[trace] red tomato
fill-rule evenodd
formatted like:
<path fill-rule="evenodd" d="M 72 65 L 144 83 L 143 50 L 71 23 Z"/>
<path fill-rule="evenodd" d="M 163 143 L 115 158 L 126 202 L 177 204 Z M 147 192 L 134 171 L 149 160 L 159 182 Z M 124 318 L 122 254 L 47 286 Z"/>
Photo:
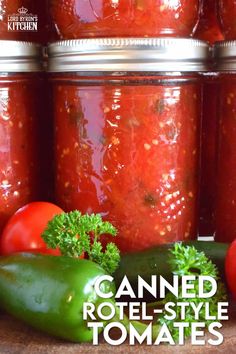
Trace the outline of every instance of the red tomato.
<path fill-rule="evenodd" d="M 233 241 L 228 250 L 226 255 L 225 268 L 226 277 L 228 286 L 235 300 L 236 300 L 236 240 L 234 241 Z"/>
<path fill-rule="evenodd" d="M 0 239 L 0 252 L 2 255 L 6 255 L 17 252 L 35 252 L 49 254 L 60 255 L 60 250 L 56 250 L 48 249 L 44 241 L 41 236 L 47 225 L 47 224 L 55 215 L 63 213 L 63 210 L 54 204 L 46 202 L 32 202 L 19 209 L 9 220 L 4 229 Z"/>

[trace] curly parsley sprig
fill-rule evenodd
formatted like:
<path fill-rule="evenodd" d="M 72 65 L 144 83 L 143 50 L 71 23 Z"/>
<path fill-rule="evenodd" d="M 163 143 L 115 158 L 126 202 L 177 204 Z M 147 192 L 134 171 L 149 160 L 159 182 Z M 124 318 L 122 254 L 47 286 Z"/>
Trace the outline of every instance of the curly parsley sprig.
<path fill-rule="evenodd" d="M 179 287 L 179 292 L 180 296 L 176 298 L 172 293 L 168 293 L 164 302 L 174 302 L 176 306 L 175 310 L 177 315 L 175 321 L 171 321 L 164 318 L 165 312 L 158 318 L 158 323 L 162 325 L 162 324 L 166 323 L 171 332 L 174 339 L 177 339 L 179 335 L 178 329 L 174 327 L 174 322 L 186 322 L 191 323 L 196 322 L 194 311 L 190 305 L 186 310 L 186 315 L 184 321 L 181 317 L 181 312 L 180 307 L 177 306 L 177 302 L 194 302 L 196 306 L 200 303 L 209 302 L 210 315 L 217 316 L 218 312 L 218 303 L 227 300 L 226 290 L 224 284 L 220 281 L 219 272 L 216 266 L 212 261 L 208 259 L 204 252 L 200 252 L 193 246 L 186 246 L 181 243 L 175 243 L 174 247 L 170 251 L 170 255 L 169 262 L 171 265 L 173 275 L 183 276 L 190 275 L 196 275 L 196 280 L 191 281 L 195 288 L 187 291 L 195 294 L 194 298 L 190 298 L 186 299 L 181 296 L 182 292 L 182 286 Z M 198 276 L 210 276 L 216 280 L 218 284 L 217 292 L 214 296 L 208 299 L 196 296 L 199 292 Z M 206 323 L 207 328 L 215 320 L 205 320 L 205 312 L 202 308 L 199 313 L 199 317 L 198 321 Z M 204 292 L 206 293 L 211 290 L 211 282 L 204 282 Z M 184 329 L 185 331 L 185 339 L 191 335 L 191 327 L 188 327 Z"/>
<path fill-rule="evenodd" d="M 107 234 L 113 236 L 117 236 L 117 230 L 111 223 L 102 220 L 102 218 L 99 214 L 83 215 L 77 210 L 70 212 L 57 215 L 49 222 L 45 231 L 43 232 L 42 237 L 48 246 L 53 249 L 59 248 L 62 255 L 73 257 L 78 257 L 85 253 L 87 254 L 89 259 L 99 264 L 109 273 L 114 273 L 119 264 L 120 258 L 120 254 L 119 250 L 115 244 L 111 242 L 107 244 L 107 245 L 104 251 L 102 245 L 99 240 L 102 235 Z"/>

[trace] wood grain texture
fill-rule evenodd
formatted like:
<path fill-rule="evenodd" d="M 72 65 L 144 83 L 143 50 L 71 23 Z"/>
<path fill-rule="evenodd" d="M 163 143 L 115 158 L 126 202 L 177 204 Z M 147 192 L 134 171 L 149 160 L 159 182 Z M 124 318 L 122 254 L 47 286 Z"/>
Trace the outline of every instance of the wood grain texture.
<path fill-rule="evenodd" d="M 223 323 L 224 343 L 217 347 L 206 345 L 204 347 L 194 346 L 187 344 L 184 346 L 163 346 L 138 346 L 132 347 L 127 344 L 117 347 L 113 347 L 105 344 L 101 338 L 102 343 L 96 347 L 89 344 L 83 344 L 83 345 L 64 342 L 58 339 L 50 337 L 32 329 L 18 321 L 4 314 L 0 314 L 0 354 L 83 354 L 107 354 L 105 353 L 111 354 L 115 353 L 119 354 L 140 353 L 150 353 L 148 354 L 157 353 L 163 354 L 176 353 L 180 354 L 205 353 L 213 353 L 236 354 L 236 305 L 231 307 L 230 320 Z"/>

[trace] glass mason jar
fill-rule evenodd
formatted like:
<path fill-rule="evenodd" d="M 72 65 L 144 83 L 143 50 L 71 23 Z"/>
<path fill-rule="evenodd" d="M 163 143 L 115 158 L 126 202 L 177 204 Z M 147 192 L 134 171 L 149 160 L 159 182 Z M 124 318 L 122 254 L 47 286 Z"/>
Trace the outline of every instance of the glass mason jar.
<path fill-rule="evenodd" d="M 219 73 L 219 88 L 218 92 L 219 104 L 218 110 L 219 114 L 219 136 L 218 157 L 217 180 L 217 192 L 216 215 L 216 241 L 229 242 L 233 241 L 236 237 L 236 179 L 235 175 L 236 157 L 236 72 L 236 41 L 228 41 L 226 42 L 219 42 L 215 47 L 215 59 L 217 63 L 216 68 Z"/>
<path fill-rule="evenodd" d="M 219 21 L 217 15 L 217 1 L 215 0 L 203 0 L 203 3 L 201 9 L 200 15 L 200 19 L 198 25 L 194 34 L 194 38 L 196 38 L 207 41 L 211 44 L 212 44 L 217 41 L 223 40 L 224 38 L 220 28 Z"/>
<path fill-rule="evenodd" d="M 188 240 L 197 237 L 197 219 L 199 172 L 199 153 L 202 83 L 197 71 L 205 68 L 204 61 L 209 50 L 205 42 L 186 39 L 138 39 L 112 39 L 63 41 L 49 46 L 49 68 L 53 87 L 55 128 L 56 182 L 56 196 L 58 204 L 65 210 L 79 209 L 83 213 L 99 213 L 117 227 L 119 234 L 115 241 L 123 252 L 140 250 L 159 244 L 180 240 Z"/>
<path fill-rule="evenodd" d="M 40 74 L 40 47 L 31 43 L 10 41 L 0 41 L 0 230 L 11 215 L 19 208 L 31 201 L 39 198 L 39 175 L 38 171 L 39 165 L 39 129 L 39 110 L 42 105 L 39 101 L 41 85 Z"/>
<path fill-rule="evenodd" d="M 50 18 L 48 0 L 42 0 L 38 1 L 32 0 L 0 0 L 0 40 L 12 40 L 31 41 L 45 44 L 58 38 L 56 32 L 56 30 Z"/>
<path fill-rule="evenodd" d="M 102 37 L 149 37 L 162 36 L 187 37 L 192 35 L 199 18 L 199 6 L 200 0 L 99 0 L 50 0 L 50 12 L 61 39 L 95 38 Z"/>
<path fill-rule="evenodd" d="M 219 18 L 221 23 L 222 31 L 226 40 L 232 40 L 236 39 L 236 20 L 235 22 L 236 14 L 236 0 L 218 0 L 219 2 L 218 8 L 219 14 Z"/>

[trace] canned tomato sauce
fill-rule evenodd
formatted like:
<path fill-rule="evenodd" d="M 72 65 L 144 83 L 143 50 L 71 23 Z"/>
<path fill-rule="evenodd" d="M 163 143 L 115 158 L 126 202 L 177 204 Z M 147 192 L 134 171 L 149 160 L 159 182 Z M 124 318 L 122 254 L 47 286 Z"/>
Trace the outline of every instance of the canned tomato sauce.
<path fill-rule="evenodd" d="M 236 179 L 235 175 L 236 157 L 236 86 L 236 41 L 227 41 L 215 45 L 215 57 L 217 70 L 220 74 L 219 79 L 219 85 L 220 85 L 218 93 L 219 101 L 219 105 L 218 109 L 219 113 L 219 127 L 218 136 L 219 140 L 218 155 L 217 182 L 216 224 L 216 241 L 229 242 L 233 241 L 236 237 Z"/>
<path fill-rule="evenodd" d="M 38 152 L 40 140 L 38 134 L 39 121 L 38 120 L 38 111 L 41 104 L 39 101 L 41 84 L 39 73 L 40 69 L 39 61 L 40 53 L 40 47 L 30 43 L 10 41 L 0 41 L 0 230 L 6 221 L 18 208 L 30 201 L 39 198 L 39 183 L 38 178 L 39 156 Z"/>
<path fill-rule="evenodd" d="M 184 37 L 192 35 L 199 18 L 199 0 L 98 0 L 49 0 L 51 15 L 60 35 L 61 39 L 69 39 L 103 37 L 130 37 L 147 36 L 149 37 L 164 36 Z"/>
<path fill-rule="evenodd" d="M 162 243 L 180 240 L 188 240 L 197 236 L 197 217 L 199 170 L 199 152 L 202 84 L 197 71 L 203 70 L 208 48 L 204 42 L 178 39 L 131 39 L 105 39 L 103 40 L 88 40 L 68 41 L 52 44 L 49 48 L 51 79 L 53 88 L 55 124 L 56 186 L 56 201 L 66 210 L 78 209 L 85 213 L 99 213 L 118 228 L 119 235 L 115 240 L 123 251 L 139 250 Z"/>

